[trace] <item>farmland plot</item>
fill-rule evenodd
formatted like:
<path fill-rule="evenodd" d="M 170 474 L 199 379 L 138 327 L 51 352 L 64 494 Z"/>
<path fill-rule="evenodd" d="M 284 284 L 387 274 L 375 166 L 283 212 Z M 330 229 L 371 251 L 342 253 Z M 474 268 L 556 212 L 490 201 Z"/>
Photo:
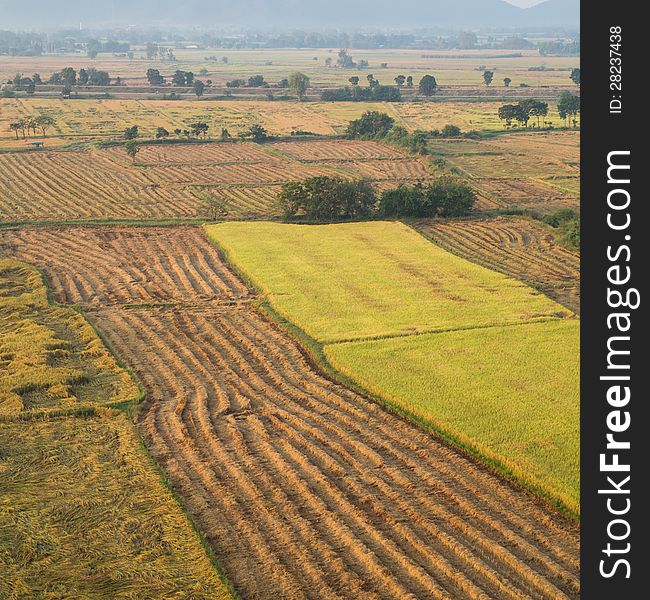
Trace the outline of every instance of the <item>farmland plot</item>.
<path fill-rule="evenodd" d="M 134 380 L 119 366 L 81 314 L 71 308 L 50 304 L 39 271 L 14 259 L 0 258 L 0 539 L 0 597 L 9 600 L 52 597 L 63 598 L 117 598 L 174 597 L 188 594 L 197 599 L 221 600 L 232 596 L 219 579 L 184 513 L 160 479 L 127 417 L 108 406 L 133 402 L 140 394 Z"/>
<path fill-rule="evenodd" d="M 579 354 L 578 325 L 573 313 L 525 284 L 451 254 L 401 223 L 377 222 L 314 226 L 256 223 L 225 223 L 206 227 L 209 235 L 265 295 L 273 309 L 320 344 L 333 367 L 392 405 L 425 422 L 479 454 L 511 476 L 576 515 L 579 511 L 579 473 L 577 460 L 579 377 L 576 361 Z M 545 431 L 568 431 L 566 438 L 545 439 Z M 518 427 L 528 423 L 533 406 L 539 413 L 534 427 Z M 518 358 L 517 362 L 506 355 L 495 363 L 501 346 Z M 372 348 L 386 348 L 380 360 L 372 360 Z M 502 377 L 501 366 L 512 367 L 509 377 Z M 480 404 L 483 390 L 493 403 Z M 464 331 L 466 344 L 454 345 Z M 500 427 L 493 424 L 496 415 L 503 418 Z M 531 348 L 530 339 L 540 341 Z"/>
<path fill-rule="evenodd" d="M 232 304 L 207 300 L 185 283 L 197 277 L 192 267 L 194 250 L 207 244 L 199 230 L 184 229 L 185 240 L 175 248 L 173 260 L 150 272 L 138 260 L 138 255 L 154 256 L 160 247 L 179 235 L 176 229 L 160 229 L 130 251 L 131 278 L 137 282 L 165 278 L 170 302 L 184 296 L 183 304 L 135 305 L 144 299 L 138 288 L 130 300 L 127 286 L 120 292 L 129 306 L 119 306 L 102 294 L 90 315 L 146 387 L 147 398 L 138 416 L 138 427 L 243 598 L 520 598 L 577 598 L 579 594 L 577 530 L 533 500 L 430 435 L 349 390 L 326 379 L 310 366 L 300 348 L 241 299 L 244 283 L 225 279 L 226 265 L 213 263 L 203 271 L 226 285 L 222 295 L 231 297 Z M 71 277 L 83 289 L 97 272 L 109 271 L 107 252 L 100 253 L 90 262 L 67 263 L 61 248 L 81 236 L 52 236 L 44 244 L 38 231 L 16 243 L 12 232 L 2 232 L 3 248 L 47 266 L 49 279 Z M 74 298 L 59 289 L 59 298 Z"/>
<path fill-rule="evenodd" d="M 366 179 L 379 185 L 396 186 L 399 182 L 425 180 L 432 176 L 424 162 L 383 144 L 339 140 L 335 142 L 296 142 L 277 144 L 223 143 L 152 145 L 142 144 L 135 163 L 130 159 L 122 147 L 111 147 L 92 152 L 49 151 L 0 154 L 0 221 L 127 220 L 204 219 L 279 216 L 280 210 L 274 201 L 281 183 L 319 176 L 328 176 L 349 179 Z M 337 161 L 330 158 L 336 147 L 341 150 Z"/>
<path fill-rule="evenodd" d="M 547 213 L 563 208 L 579 209 L 580 158 L 579 153 L 579 132 L 564 131 L 558 132 L 514 133 L 485 140 L 441 140 L 428 142 L 432 154 L 441 158 L 467 176 L 482 197 L 489 199 L 494 204 L 485 208 L 508 208 L 519 207 Z"/>
<path fill-rule="evenodd" d="M 525 282 L 542 291 L 547 295 L 575 312 L 579 312 L 580 302 L 580 260 L 579 255 L 556 244 L 552 234 L 543 227 L 528 220 L 501 217 L 491 219 L 452 221 L 421 221 L 414 224 L 416 229 L 444 248 L 462 257 Z"/>

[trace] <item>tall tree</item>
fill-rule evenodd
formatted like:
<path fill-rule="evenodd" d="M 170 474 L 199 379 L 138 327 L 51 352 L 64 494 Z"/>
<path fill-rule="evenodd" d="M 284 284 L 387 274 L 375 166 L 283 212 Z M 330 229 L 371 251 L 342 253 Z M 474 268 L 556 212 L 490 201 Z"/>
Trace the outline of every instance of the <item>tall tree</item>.
<path fill-rule="evenodd" d="M 434 76 L 430 75 L 426 75 L 420 80 L 419 87 L 419 93 L 426 96 L 431 96 L 435 94 L 437 89 L 437 82 Z"/>
<path fill-rule="evenodd" d="M 492 83 L 494 75 L 494 71 L 485 70 L 483 73 L 483 77 L 485 85 L 488 86 Z"/>
<path fill-rule="evenodd" d="M 299 72 L 295 72 L 290 75 L 289 80 L 289 87 L 298 97 L 302 102 L 305 98 L 306 92 L 310 85 L 310 78 L 303 73 Z"/>
<path fill-rule="evenodd" d="M 135 139 L 129 139 L 125 144 L 125 150 L 127 155 L 131 157 L 133 163 L 135 163 L 135 159 L 140 149 L 139 145 Z"/>

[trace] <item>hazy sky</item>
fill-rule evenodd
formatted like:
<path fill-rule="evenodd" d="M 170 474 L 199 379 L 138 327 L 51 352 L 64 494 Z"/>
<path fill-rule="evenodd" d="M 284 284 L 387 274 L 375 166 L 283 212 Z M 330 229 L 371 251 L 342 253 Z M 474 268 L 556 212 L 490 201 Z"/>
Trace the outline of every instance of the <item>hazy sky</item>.
<path fill-rule="evenodd" d="M 505 0 L 508 2 L 516 6 L 523 7 L 529 7 L 539 3 L 544 0 Z"/>

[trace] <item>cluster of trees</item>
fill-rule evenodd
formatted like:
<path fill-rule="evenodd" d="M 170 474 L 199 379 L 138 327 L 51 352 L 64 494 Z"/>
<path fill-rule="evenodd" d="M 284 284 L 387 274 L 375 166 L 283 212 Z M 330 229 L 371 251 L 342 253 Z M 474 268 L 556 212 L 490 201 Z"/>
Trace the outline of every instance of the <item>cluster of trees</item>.
<path fill-rule="evenodd" d="M 465 216 L 471 212 L 476 200 L 475 192 L 469 185 L 460 179 L 447 175 L 438 178 L 427 185 L 417 184 L 412 186 L 401 184 L 395 189 L 385 191 L 381 196 L 379 203 L 379 214 L 384 217 L 400 218 L 405 217 L 443 217 L 448 218 Z"/>
<path fill-rule="evenodd" d="M 193 72 L 190 71 L 176 70 L 172 77 L 171 82 L 173 86 L 180 87 L 191 87 L 196 95 L 198 97 L 202 97 L 206 87 L 206 83 L 196 78 Z M 155 86 L 165 85 L 165 78 L 158 69 L 149 68 L 145 74 L 150 85 Z M 211 84 L 210 80 L 207 84 Z"/>
<path fill-rule="evenodd" d="M 394 80 L 397 86 L 389 86 L 381 85 L 378 79 L 372 74 L 367 74 L 366 79 L 369 87 L 360 87 L 360 77 L 354 75 L 348 79 L 351 85 L 333 90 L 324 90 L 321 95 L 322 101 L 365 101 L 398 102 L 402 100 L 400 89 L 405 86 L 411 88 L 413 87 L 413 76 L 398 75 Z M 420 81 L 418 88 L 419 93 L 425 96 L 431 96 L 436 93 L 438 86 L 435 76 L 425 75 Z"/>
<path fill-rule="evenodd" d="M 69 90 L 75 86 L 107 86 L 111 84 L 112 79 L 109 73 L 105 71 L 99 70 L 93 67 L 88 69 L 81 68 L 78 72 L 73 67 L 67 67 L 58 72 L 53 73 L 47 83 L 55 85 L 62 85 Z"/>
<path fill-rule="evenodd" d="M 11 122 L 9 125 L 9 130 L 14 132 L 16 136 L 16 139 L 19 139 L 19 132 L 22 134 L 23 140 L 32 135 L 36 136 L 39 129 L 43 136 L 45 136 L 48 130 L 56 124 L 55 119 L 51 116 L 46 114 L 42 114 L 35 117 L 30 117 Z"/>
<path fill-rule="evenodd" d="M 413 153 L 422 154 L 427 154 L 426 133 L 418 131 L 410 133 L 402 126 L 395 125 L 394 119 L 385 113 L 377 111 L 366 111 L 360 118 L 350 122 L 346 130 L 347 137 L 351 139 L 371 139 L 380 140 L 405 149 Z"/>
<path fill-rule="evenodd" d="M 577 125 L 577 118 L 580 111 L 580 97 L 572 94 L 570 92 L 564 91 L 561 95 L 557 107 L 560 118 L 562 118 L 567 126 L 567 120 L 570 120 L 575 128 Z"/>
<path fill-rule="evenodd" d="M 461 180 L 447 176 L 441 177 L 427 185 L 418 184 L 411 186 L 401 184 L 397 188 L 385 191 L 378 198 L 369 182 L 361 180 L 351 181 L 324 176 L 310 178 L 299 182 L 289 182 L 284 184 L 277 200 L 286 218 L 301 216 L 313 221 L 332 221 L 344 219 L 359 219 L 377 216 L 394 218 L 413 217 L 457 217 L 467 215 L 471 210 L 475 202 L 475 195 L 472 189 Z"/>
<path fill-rule="evenodd" d="M 531 119 L 535 117 L 537 128 L 541 125 L 540 120 L 545 118 L 548 114 L 548 103 L 532 99 L 525 99 L 516 104 L 506 104 L 501 106 L 498 110 L 499 119 L 505 121 L 506 129 L 514 126 L 514 121 L 526 127 Z M 580 97 L 572 94 L 567 91 L 563 91 L 558 102 L 557 107 L 559 115 L 564 121 L 566 127 L 569 119 L 575 128 L 577 125 L 577 118 L 580 111 Z M 543 121 L 545 126 L 552 127 L 552 122 L 547 121 Z"/>
<path fill-rule="evenodd" d="M 304 216 L 311 220 L 326 221 L 367 217 L 372 213 L 376 204 L 376 197 L 370 184 L 364 181 L 348 181 L 338 178 L 322 176 L 307 179 L 300 182 L 289 182 L 284 184 L 278 198 L 279 203 L 286 218 L 294 217 L 299 214 Z"/>
<path fill-rule="evenodd" d="M 505 121 L 506 128 L 513 127 L 513 120 L 526 127 L 531 119 L 535 117 L 537 126 L 540 127 L 540 119 L 547 117 L 549 108 L 548 103 L 532 99 L 525 99 L 515 104 L 506 104 L 501 106 L 498 110 L 498 115 L 499 119 Z M 548 122 L 544 121 L 545 125 Z"/>
<path fill-rule="evenodd" d="M 157 60 L 164 61 L 173 62 L 177 60 L 172 49 L 168 47 L 160 46 L 157 43 L 147 42 L 145 49 L 146 58 L 149 60 L 159 59 Z"/>

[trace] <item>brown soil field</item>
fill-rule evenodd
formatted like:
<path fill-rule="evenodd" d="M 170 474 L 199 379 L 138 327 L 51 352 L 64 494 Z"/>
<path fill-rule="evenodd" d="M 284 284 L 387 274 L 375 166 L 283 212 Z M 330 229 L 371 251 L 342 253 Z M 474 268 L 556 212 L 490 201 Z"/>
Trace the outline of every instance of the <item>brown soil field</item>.
<path fill-rule="evenodd" d="M 296 141 L 261 145 L 243 142 L 234 143 L 142 144 L 134 164 L 121 146 L 91 151 L 40 151 L 0 154 L 0 222 L 18 222 L 83 220 L 144 220 L 233 218 L 277 216 L 279 211 L 272 199 L 277 195 L 277 186 L 285 182 L 323 175 L 352 179 L 363 178 L 373 182 L 390 182 L 394 188 L 398 183 L 433 177 L 423 161 L 379 142 L 337 141 Z M 262 187 L 275 186 L 273 190 L 262 193 Z M 333 159 L 338 147 L 339 157 Z"/>
<path fill-rule="evenodd" d="M 251 293 L 210 248 L 200 228 L 67 229 L 0 232 L 0 251 L 33 263 L 45 271 L 56 300 L 91 303 L 90 317 L 145 386 L 148 395 L 137 417 L 138 428 L 241 595 L 246 599 L 287 598 L 454 598 L 579 598 L 578 529 L 441 441 L 363 397 L 325 378 L 312 366 L 298 346 L 242 299 Z M 176 306 L 118 306 L 153 301 L 177 302 Z"/>
<path fill-rule="evenodd" d="M 432 220 L 414 223 L 416 229 L 442 247 L 457 255 L 522 281 L 542 291 L 547 295 L 575 312 L 580 313 L 580 255 L 555 244 L 553 234 L 542 226 L 525 219 L 499 217 L 490 219 L 454 221 L 445 222 Z"/>

